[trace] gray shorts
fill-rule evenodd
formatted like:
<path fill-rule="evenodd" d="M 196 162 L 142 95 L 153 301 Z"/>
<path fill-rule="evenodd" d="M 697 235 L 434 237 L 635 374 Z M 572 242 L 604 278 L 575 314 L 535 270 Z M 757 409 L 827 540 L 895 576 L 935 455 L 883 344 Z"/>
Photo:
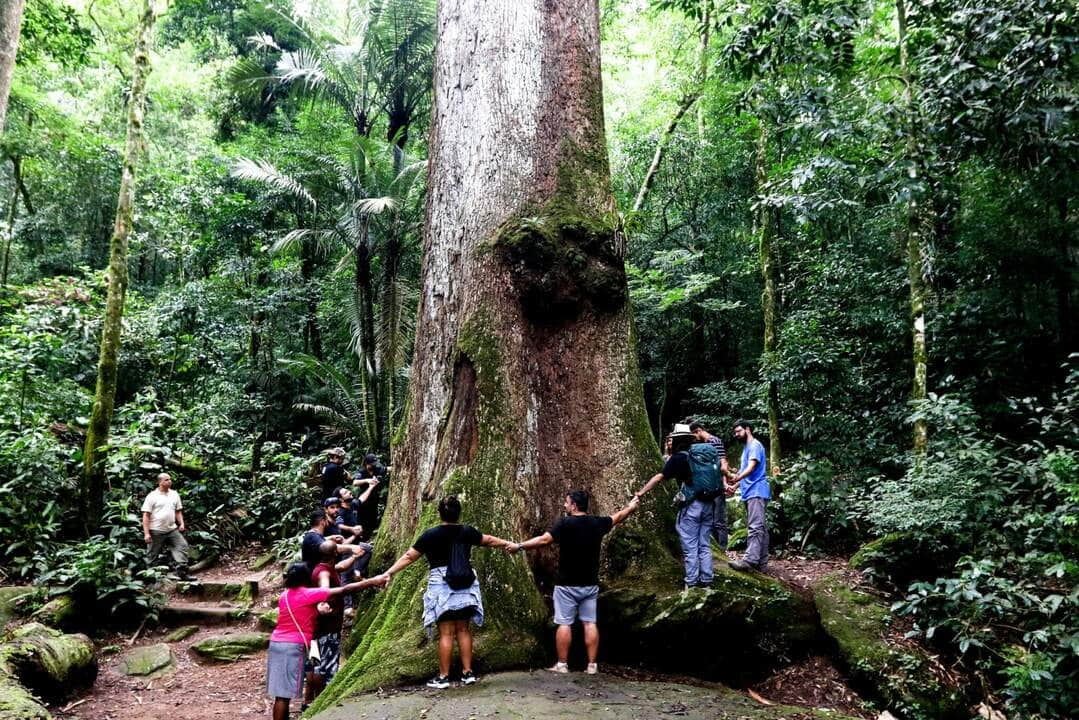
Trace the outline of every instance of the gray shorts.
<path fill-rule="evenodd" d="M 306 652 L 304 644 L 270 641 L 267 659 L 267 693 L 270 698 L 303 698 L 304 669 Z"/>
<path fill-rule="evenodd" d="M 565 586 L 555 585 L 553 594 L 554 608 L 554 622 L 558 625 L 572 625 L 575 619 L 579 618 L 582 622 L 593 623 L 597 622 L 597 603 L 599 587 L 595 585 L 589 586 Z"/>

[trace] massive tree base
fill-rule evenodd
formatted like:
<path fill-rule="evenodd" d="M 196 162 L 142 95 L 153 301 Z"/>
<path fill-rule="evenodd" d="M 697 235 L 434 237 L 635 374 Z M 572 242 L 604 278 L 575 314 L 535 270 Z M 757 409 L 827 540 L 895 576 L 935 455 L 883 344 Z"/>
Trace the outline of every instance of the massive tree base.
<path fill-rule="evenodd" d="M 517 672 L 481 677 L 476 685 L 437 691 L 415 688 L 388 694 L 367 694 L 318 713 L 317 720 L 351 720 L 355 718 L 426 718 L 430 720 L 458 720 L 471 717 L 542 718 L 549 720 L 578 720 L 584 718 L 613 718 L 661 717 L 671 714 L 690 720 L 715 720 L 719 718 L 737 718 L 741 720 L 766 720 L 826 718 L 833 720 L 845 720 L 844 716 L 816 709 L 762 705 L 745 695 L 717 686 L 635 681 L 605 674 L 594 676 L 576 673 L 565 676 L 538 670 L 530 673 Z"/>
<path fill-rule="evenodd" d="M 813 603 L 769 577 L 732 571 L 725 563 L 717 562 L 713 587 L 681 590 L 680 566 L 668 567 L 669 575 L 644 583 L 626 579 L 611 585 L 600 596 L 602 655 L 620 664 L 638 664 L 648 668 L 743 685 L 759 679 L 811 650 L 820 633 Z"/>

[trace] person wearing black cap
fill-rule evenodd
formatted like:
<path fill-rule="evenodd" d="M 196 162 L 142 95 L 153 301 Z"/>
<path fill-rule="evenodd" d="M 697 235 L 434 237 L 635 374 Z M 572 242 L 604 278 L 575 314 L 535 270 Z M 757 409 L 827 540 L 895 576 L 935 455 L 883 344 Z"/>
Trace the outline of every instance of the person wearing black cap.
<path fill-rule="evenodd" d="M 311 524 L 309 530 L 303 536 L 301 546 L 301 558 L 311 571 L 321 562 L 320 545 L 329 538 L 338 544 L 338 554 L 354 553 L 359 556 L 357 562 L 362 562 L 366 556 L 368 563 L 370 558 L 370 552 L 362 547 L 344 543 L 344 538 L 339 535 L 326 535 L 330 526 L 330 519 L 324 509 L 317 509 L 310 513 Z"/>
<path fill-rule="evenodd" d="M 351 482 L 351 476 L 345 469 L 345 451 L 341 446 L 326 450 L 327 462 L 321 467 L 320 480 L 321 491 L 320 500 L 327 498 L 334 494 L 335 489 Z"/>
<path fill-rule="evenodd" d="M 363 529 L 361 535 L 361 540 L 368 541 L 379 523 L 378 507 L 382 498 L 382 489 L 386 484 L 388 476 L 388 468 L 380 462 L 378 456 L 372 452 L 365 456 L 363 468 L 357 472 L 357 477 L 353 481 L 353 485 L 359 487 L 366 486 L 371 493 L 365 492 L 356 499 L 360 501 L 358 508 L 359 523 Z"/>
<path fill-rule="evenodd" d="M 323 503 L 323 507 L 328 520 L 325 535 L 332 538 L 340 538 L 342 547 L 353 548 L 352 552 L 358 556 L 351 570 L 356 574 L 362 576 L 366 574 L 366 570 L 371 558 L 373 545 L 357 540 L 362 527 L 343 524 L 339 516 L 341 505 L 340 500 L 336 497 L 329 497 Z"/>

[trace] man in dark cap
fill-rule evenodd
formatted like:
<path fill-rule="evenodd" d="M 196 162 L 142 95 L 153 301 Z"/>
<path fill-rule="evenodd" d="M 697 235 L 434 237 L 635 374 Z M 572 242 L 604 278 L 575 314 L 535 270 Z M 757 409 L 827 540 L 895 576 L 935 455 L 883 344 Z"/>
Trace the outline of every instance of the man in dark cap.
<path fill-rule="evenodd" d="M 320 501 L 333 495 L 336 488 L 349 484 L 352 480 L 351 476 L 345 469 L 345 450 L 341 447 L 334 447 L 326 451 L 327 461 L 323 466 L 320 475 L 321 493 L 319 497 Z"/>
<path fill-rule="evenodd" d="M 378 509 L 383 497 L 382 489 L 386 484 L 389 469 L 381 463 L 377 455 L 372 452 L 365 456 L 362 469 L 358 471 L 357 477 L 353 482 L 353 486 L 364 487 L 371 493 L 365 492 L 359 496 L 358 516 L 359 522 L 363 529 L 361 536 L 361 540 L 368 541 L 379 523 L 379 514 Z"/>

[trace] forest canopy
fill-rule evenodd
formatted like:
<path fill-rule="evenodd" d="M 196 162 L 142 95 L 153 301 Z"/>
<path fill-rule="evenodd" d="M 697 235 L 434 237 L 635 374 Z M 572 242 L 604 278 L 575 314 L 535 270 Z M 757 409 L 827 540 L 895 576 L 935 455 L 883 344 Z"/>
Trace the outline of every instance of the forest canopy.
<path fill-rule="evenodd" d="M 616 209 L 604 220 L 622 237 L 636 351 L 651 436 L 658 442 L 682 418 L 695 417 L 738 453 L 731 426 L 740 418 L 753 422 L 770 455 L 773 545 L 782 552 L 858 557 L 919 635 L 1020 716 L 1062 717 L 1079 705 L 1079 61 L 1079 12 L 1069 0 L 601 0 L 604 120 Z M 303 525 L 313 465 L 331 444 L 391 460 L 405 433 L 421 280 L 435 38 L 435 0 L 171 0 L 26 0 L 0 153 L 0 577 L 90 589 L 106 622 L 120 623 L 154 610 L 156 573 L 144 567 L 136 505 L 163 468 L 181 477 L 194 550 L 209 555 L 251 538 L 291 541 Z M 84 464 L 95 405 L 121 186 L 129 159 L 135 160 L 113 399 L 101 459 Z M 131 136 L 137 37 L 151 8 L 141 136 Z"/>

